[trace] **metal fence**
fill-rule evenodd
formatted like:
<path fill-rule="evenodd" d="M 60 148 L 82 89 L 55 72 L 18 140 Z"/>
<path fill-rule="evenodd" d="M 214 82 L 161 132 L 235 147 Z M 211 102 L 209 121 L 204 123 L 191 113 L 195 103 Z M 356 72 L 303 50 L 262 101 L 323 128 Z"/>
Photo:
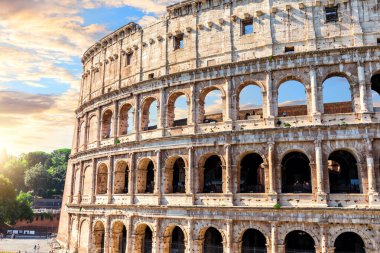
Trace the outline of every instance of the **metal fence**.
<path fill-rule="evenodd" d="M 223 253 L 223 246 L 215 245 L 206 245 L 208 244 L 204 245 L 203 249 L 203 253 Z"/>
<path fill-rule="evenodd" d="M 241 253 L 267 253 L 267 249 L 264 247 L 242 247 L 242 249 Z"/>

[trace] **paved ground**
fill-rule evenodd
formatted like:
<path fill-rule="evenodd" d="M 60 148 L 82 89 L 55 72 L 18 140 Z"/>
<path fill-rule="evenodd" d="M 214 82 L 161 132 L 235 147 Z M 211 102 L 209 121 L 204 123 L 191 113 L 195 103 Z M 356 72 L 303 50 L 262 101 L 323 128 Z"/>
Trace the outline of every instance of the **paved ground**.
<path fill-rule="evenodd" d="M 0 253 L 7 252 L 12 252 L 30 253 L 48 253 L 51 249 L 49 243 L 51 243 L 51 239 L 0 239 Z M 38 250 L 34 251 L 34 245 L 38 245 L 39 243 L 40 248 L 38 252 Z"/>

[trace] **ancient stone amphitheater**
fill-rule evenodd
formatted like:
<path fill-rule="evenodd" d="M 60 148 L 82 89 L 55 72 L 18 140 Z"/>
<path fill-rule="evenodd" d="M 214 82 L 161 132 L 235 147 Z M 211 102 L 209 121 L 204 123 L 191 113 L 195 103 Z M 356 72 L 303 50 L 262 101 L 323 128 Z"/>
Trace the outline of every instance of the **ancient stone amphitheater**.
<path fill-rule="evenodd" d="M 145 253 L 155 252 L 223 253 L 373 252 L 380 251 L 380 108 L 375 107 L 371 96 L 380 92 L 380 3 L 376 0 L 307 0 L 303 1 L 235 0 L 189 0 L 168 7 L 165 15 L 155 23 L 143 28 L 134 23 L 129 23 L 105 37 L 86 51 L 82 59 L 83 65 L 82 85 L 76 117 L 73 151 L 68 169 L 58 239 L 68 252 Z M 324 103 L 324 82 L 333 76 L 347 80 L 351 100 L 339 103 Z M 282 106 L 278 99 L 281 85 L 290 80 L 304 84 L 306 104 Z M 248 85 L 261 89 L 262 107 L 248 109 L 240 108 L 239 95 Z M 213 90 L 221 93 L 220 111 L 213 114 L 206 113 L 206 98 Z M 177 100 L 185 97 L 187 107 L 185 117 L 179 119 L 175 113 Z M 151 109 L 157 111 L 157 122 L 153 122 Z"/>

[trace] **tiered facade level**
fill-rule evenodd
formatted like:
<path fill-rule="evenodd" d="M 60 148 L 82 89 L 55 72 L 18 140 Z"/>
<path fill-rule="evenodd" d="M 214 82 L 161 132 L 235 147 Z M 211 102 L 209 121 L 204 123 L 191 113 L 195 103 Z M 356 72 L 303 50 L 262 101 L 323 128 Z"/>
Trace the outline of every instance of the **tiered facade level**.
<path fill-rule="evenodd" d="M 196 253 L 285 252 L 379 252 L 380 244 L 380 110 L 373 106 L 371 92 L 380 92 L 380 6 L 377 0 L 279 1 L 273 0 L 192 0 L 169 6 L 167 14 L 157 22 L 143 29 L 134 23 L 127 24 L 91 47 L 83 56 L 83 74 L 79 105 L 76 111 L 76 127 L 73 144 L 73 151 L 68 169 L 58 239 L 69 252 L 143 253 L 176 252 Z M 323 104 L 323 82 L 333 76 L 345 77 L 349 83 L 352 101 L 338 104 Z M 307 101 L 306 105 L 280 107 L 278 102 L 279 88 L 287 80 L 296 80 L 304 85 Z M 248 85 L 258 86 L 262 93 L 262 107 L 251 110 L 239 110 L 239 94 Z M 213 89 L 222 93 L 221 114 L 205 115 L 205 98 Z M 175 102 L 183 94 L 187 101 L 187 119 L 175 120 Z M 148 116 L 153 102 L 157 102 L 158 120 L 154 127 Z"/>

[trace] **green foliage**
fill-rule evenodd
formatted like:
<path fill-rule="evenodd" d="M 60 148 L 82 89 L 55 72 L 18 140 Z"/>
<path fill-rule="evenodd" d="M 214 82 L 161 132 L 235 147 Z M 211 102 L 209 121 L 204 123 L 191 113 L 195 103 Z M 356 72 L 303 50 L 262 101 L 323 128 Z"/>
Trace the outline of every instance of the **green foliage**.
<path fill-rule="evenodd" d="M 281 209 L 281 205 L 278 203 L 274 205 L 274 208 L 277 209 Z"/>
<path fill-rule="evenodd" d="M 50 160 L 50 156 L 48 153 L 41 151 L 33 151 L 35 152 L 30 152 L 26 154 L 22 154 L 21 157 L 23 160 L 24 158 L 27 163 L 27 167 L 30 168 L 40 163 L 45 166 Z"/>
<path fill-rule="evenodd" d="M 27 169 L 27 162 L 25 159 L 19 158 L 12 158 L 6 162 L 5 163 L 2 169 L 0 167 L 0 173 L 1 173 L 6 177 L 10 179 L 17 191 L 25 190 L 26 188 L 24 182 L 24 176 L 25 172 Z"/>
<path fill-rule="evenodd" d="M 290 123 L 285 123 L 285 125 L 284 126 L 288 128 L 292 126 L 291 125 Z"/>
<path fill-rule="evenodd" d="M 30 198 L 31 197 L 24 193 L 16 197 L 16 191 L 12 183 L 7 178 L 0 174 L 0 224 L 5 223 L 14 224 L 18 219 L 22 219 L 33 220 L 33 213 L 31 207 Z"/>
<path fill-rule="evenodd" d="M 49 177 L 49 173 L 48 172 L 41 163 L 39 163 L 34 166 L 26 171 L 24 181 L 26 186 L 30 189 L 34 191 L 34 193 L 40 196 L 46 197 L 46 189 L 48 189 L 49 184 L 48 186 L 49 180 L 48 182 Z"/>

